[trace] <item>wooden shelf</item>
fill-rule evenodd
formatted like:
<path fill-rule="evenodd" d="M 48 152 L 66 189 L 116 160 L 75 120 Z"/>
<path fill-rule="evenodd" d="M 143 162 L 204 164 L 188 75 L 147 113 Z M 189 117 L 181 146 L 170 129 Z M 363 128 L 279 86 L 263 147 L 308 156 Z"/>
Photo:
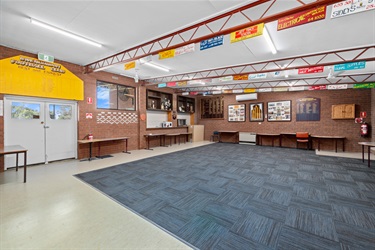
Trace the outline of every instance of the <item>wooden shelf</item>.
<path fill-rule="evenodd" d="M 162 111 L 171 111 L 173 108 L 173 95 L 168 93 L 161 92 L 152 90 L 147 90 L 147 94 L 146 101 L 147 99 L 146 106 L 147 110 Z"/>
<path fill-rule="evenodd" d="M 355 104 L 342 104 L 338 105 L 332 105 L 332 119 L 354 119 L 355 117 Z"/>

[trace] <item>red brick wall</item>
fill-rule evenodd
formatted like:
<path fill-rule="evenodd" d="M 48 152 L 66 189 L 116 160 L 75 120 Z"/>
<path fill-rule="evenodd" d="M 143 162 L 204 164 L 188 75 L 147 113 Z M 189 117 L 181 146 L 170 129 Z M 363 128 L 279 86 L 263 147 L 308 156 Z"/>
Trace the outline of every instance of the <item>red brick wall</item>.
<path fill-rule="evenodd" d="M 227 122 L 228 112 L 228 104 L 239 104 L 235 99 L 235 95 L 224 95 L 224 119 L 198 119 L 198 124 L 205 125 L 205 140 L 209 140 L 210 136 L 214 130 L 235 130 L 247 132 L 266 133 L 283 133 L 301 131 L 307 131 L 311 134 L 320 135 L 341 135 L 347 138 L 345 145 L 347 151 L 360 151 L 360 147 L 357 144 L 358 141 L 371 141 L 371 138 L 361 138 L 359 124 L 354 124 L 354 119 L 346 120 L 331 120 L 331 106 L 335 104 L 356 104 L 356 117 L 359 117 L 359 111 L 366 111 L 368 116 L 367 121 L 375 120 L 371 115 L 371 111 L 375 109 L 371 95 L 374 96 L 374 90 L 364 89 L 349 89 L 347 90 L 336 90 L 293 92 L 284 92 L 258 93 L 258 100 L 254 101 L 240 102 L 246 104 L 246 122 Z M 267 101 L 280 101 L 283 100 L 292 100 L 292 122 L 268 122 L 266 118 L 260 125 L 258 122 L 249 122 L 249 103 L 259 102 L 263 102 L 266 111 Z M 305 97 L 313 97 L 321 99 L 321 114 L 320 121 L 296 121 L 296 100 Z M 322 150 L 333 150 L 333 142 L 330 140 L 323 140 Z M 293 147 L 295 146 L 295 139 L 291 138 L 286 138 L 282 141 Z M 264 144 L 271 144 L 267 140 Z M 196 116 L 200 117 L 199 112 Z M 198 101 L 198 107 L 200 102 Z"/>
<path fill-rule="evenodd" d="M 370 123 L 372 134 L 372 140 L 370 141 L 375 141 L 375 89 L 371 89 L 371 108 L 372 114 L 371 119 L 367 119 L 367 121 L 370 121 Z"/>

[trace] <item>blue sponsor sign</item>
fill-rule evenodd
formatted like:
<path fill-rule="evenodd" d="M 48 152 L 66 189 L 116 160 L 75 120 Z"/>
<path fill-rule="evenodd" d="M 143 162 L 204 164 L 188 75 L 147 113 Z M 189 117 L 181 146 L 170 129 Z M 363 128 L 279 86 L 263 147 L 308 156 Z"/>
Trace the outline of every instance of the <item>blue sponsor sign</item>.
<path fill-rule="evenodd" d="M 357 62 L 341 64 L 334 65 L 334 71 L 338 71 L 353 70 L 361 69 L 365 68 L 366 64 L 366 61 L 360 61 L 362 62 Z"/>
<path fill-rule="evenodd" d="M 203 50 L 218 46 L 219 46 L 223 44 L 223 40 L 224 36 L 222 35 L 220 36 L 219 36 L 205 40 L 201 41 L 200 44 L 200 50 Z"/>
<path fill-rule="evenodd" d="M 158 88 L 162 88 L 167 87 L 167 83 L 160 83 L 159 85 L 158 83 Z"/>

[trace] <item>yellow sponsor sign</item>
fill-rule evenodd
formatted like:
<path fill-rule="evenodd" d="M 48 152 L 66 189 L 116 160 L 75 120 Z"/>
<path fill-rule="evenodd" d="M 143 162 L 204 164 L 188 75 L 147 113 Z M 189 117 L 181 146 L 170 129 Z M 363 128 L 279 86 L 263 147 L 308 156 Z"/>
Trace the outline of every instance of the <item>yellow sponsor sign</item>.
<path fill-rule="evenodd" d="M 186 86 L 187 85 L 187 81 L 180 81 L 182 82 L 178 82 L 177 85 L 180 86 Z"/>
<path fill-rule="evenodd" d="M 248 80 L 248 74 L 244 74 L 246 75 L 235 75 L 233 76 L 233 80 Z"/>
<path fill-rule="evenodd" d="M 174 57 L 175 55 L 175 49 L 172 49 L 170 50 L 159 52 L 159 60 L 170 58 Z"/>
<path fill-rule="evenodd" d="M 252 88 L 246 88 L 245 90 L 244 88 L 244 93 L 255 93 L 256 91 L 256 89 Z"/>
<path fill-rule="evenodd" d="M 240 41 L 254 37 L 258 36 L 263 34 L 264 23 L 259 23 L 261 24 L 256 25 L 243 29 L 233 32 L 230 35 L 230 42 L 232 43 Z"/>
<path fill-rule="evenodd" d="M 134 68 L 135 68 L 136 64 L 136 62 L 134 61 L 127 63 L 124 65 L 124 69 L 127 70 Z"/>
<path fill-rule="evenodd" d="M 0 60 L 0 93 L 7 94 L 42 97 L 63 99 L 76 100 L 84 100 L 84 88 L 83 81 L 60 64 L 42 61 L 37 59 L 21 55 Z"/>

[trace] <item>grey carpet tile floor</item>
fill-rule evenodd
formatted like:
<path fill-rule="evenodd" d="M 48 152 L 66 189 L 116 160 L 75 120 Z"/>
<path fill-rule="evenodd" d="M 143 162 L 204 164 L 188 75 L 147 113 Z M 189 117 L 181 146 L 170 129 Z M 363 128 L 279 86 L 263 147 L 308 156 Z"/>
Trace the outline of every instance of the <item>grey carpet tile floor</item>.
<path fill-rule="evenodd" d="M 195 248 L 202 249 L 375 249 L 375 165 L 372 161 L 373 168 L 367 168 L 367 164 L 358 159 L 318 156 L 312 151 L 288 148 L 251 146 L 221 143 L 209 145 L 145 159 L 76 175 L 80 179 Z"/>

